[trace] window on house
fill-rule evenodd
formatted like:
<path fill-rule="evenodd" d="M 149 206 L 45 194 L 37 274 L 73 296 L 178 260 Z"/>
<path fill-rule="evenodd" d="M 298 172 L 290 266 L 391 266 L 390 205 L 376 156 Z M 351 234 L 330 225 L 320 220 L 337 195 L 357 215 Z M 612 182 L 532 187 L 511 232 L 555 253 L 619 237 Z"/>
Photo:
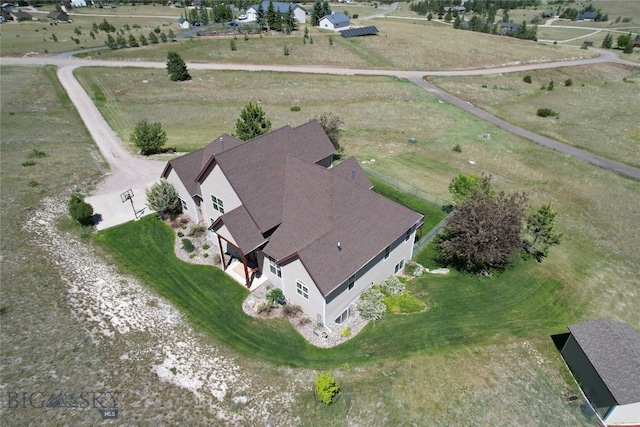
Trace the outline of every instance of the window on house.
<path fill-rule="evenodd" d="M 213 204 L 213 208 L 222 214 L 224 214 L 224 210 L 223 201 L 213 195 L 211 195 L 211 199 Z"/>
<path fill-rule="evenodd" d="M 349 308 L 346 309 L 339 317 L 335 319 L 335 323 L 340 324 L 341 324 L 347 320 L 349 316 Z"/>
<path fill-rule="evenodd" d="M 307 300 L 309 299 L 308 292 L 308 287 L 303 284 L 302 282 L 298 281 L 296 281 L 296 287 L 297 293 Z"/>
<path fill-rule="evenodd" d="M 387 246 L 385 249 L 384 257 L 385 261 L 389 256 L 390 252 L 390 246 Z"/>
<path fill-rule="evenodd" d="M 181 198 L 179 198 L 182 208 L 183 211 L 187 211 L 188 210 L 187 208 L 187 204 L 185 200 Z"/>
<path fill-rule="evenodd" d="M 276 264 L 274 260 L 270 258 L 269 257 L 270 272 L 280 278 L 282 277 L 281 268 L 281 266 Z"/>
<path fill-rule="evenodd" d="M 356 275 L 354 273 L 348 280 L 348 290 L 354 289 L 353 288 L 355 284 Z"/>
<path fill-rule="evenodd" d="M 394 273 L 396 273 L 396 274 L 402 270 L 404 266 L 404 259 L 403 259 L 397 264 L 396 265 L 394 269 Z"/>

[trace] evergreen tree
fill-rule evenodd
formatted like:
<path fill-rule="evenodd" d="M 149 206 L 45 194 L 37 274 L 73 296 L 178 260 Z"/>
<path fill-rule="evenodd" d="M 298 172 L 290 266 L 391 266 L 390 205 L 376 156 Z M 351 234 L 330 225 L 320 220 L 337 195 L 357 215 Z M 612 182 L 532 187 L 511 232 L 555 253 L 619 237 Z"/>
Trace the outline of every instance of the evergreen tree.
<path fill-rule="evenodd" d="M 142 34 L 139 36 L 139 40 L 140 44 L 144 46 L 148 45 L 148 42 L 144 34 Z"/>
<path fill-rule="evenodd" d="M 123 35 L 122 34 L 118 34 L 116 38 L 116 42 L 117 48 L 121 49 L 127 47 L 127 43 Z"/>
<path fill-rule="evenodd" d="M 157 212 L 163 219 L 167 215 L 171 217 L 175 216 L 182 211 L 182 206 L 178 194 L 173 185 L 164 179 L 162 179 L 158 182 L 153 184 L 150 188 L 145 190 L 147 201 L 147 206 L 151 209 Z"/>
<path fill-rule="evenodd" d="M 316 0 L 314 3 L 311 14 L 311 22 L 312 26 L 318 26 L 321 18 L 324 17 L 323 13 L 323 9 L 322 0 Z"/>
<path fill-rule="evenodd" d="M 236 123 L 236 137 L 245 141 L 252 139 L 267 132 L 271 129 L 271 122 L 265 117 L 265 113 L 259 105 L 249 102 L 242 111 L 239 118 Z"/>
<path fill-rule="evenodd" d="M 178 53 L 174 51 L 169 51 L 167 59 L 167 70 L 171 80 L 174 81 L 184 81 L 192 79 L 188 71 L 186 65 Z"/>
<path fill-rule="evenodd" d="M 112 35 L 108 33 L 107 38 L 106 44 L 110 49 L 114 50 L 118 48 L 117 47 L 116 41 Z"/>
<path fill-rule="evenodd" d="M 148 39 L 151 44 L 156 44 L 158 43 L 158 39 L 156 34 L 153 31 L 149 33 L 149 39 Z"/>
<path fill-rule="evenodd" d="M 142 154 L 146 155 L 158 153 L 167 141 L 166 133 L 162 128 L 160 123 L 150 123 L 145 119 L 144 119 L 137 123 L 132 134 L 131 134 L 130 138 L 134 145 L 141 150 Z"/>
<path fill-rule="evenodd" d="M 262 29 L 266 29 L 265 14 L 262 4 L 263 3 L 260 3 L 257 10 L 256 15 L 256 22 L 259 28 Z"/>
<path fill-rule="evenodd" d="M 603 41 L 601 47 L 609 49 L 612 48 L 613 42 L 613 37 L 611 33 L 607 33 L 604 40 Z"/>
<path fill-rule="evenodd" d="M 554 229 L 555 225 L 556 213 L 551 204 L 543 204 L 540 208 L 530 211 L 526 218 L 525 238 L 523 240 L 523 248 L 528 255 L 532 256 L 539 262 L 548 255 L 549 248 L 554 245 L 559 245 L 562 235 Z"/>
<path fill-rule="evenodd" d="M 139 47 L 139 46 L 138 42 L 133 34 L 129 34 L 128 43 L 130 48 L 131 47 Z"/>

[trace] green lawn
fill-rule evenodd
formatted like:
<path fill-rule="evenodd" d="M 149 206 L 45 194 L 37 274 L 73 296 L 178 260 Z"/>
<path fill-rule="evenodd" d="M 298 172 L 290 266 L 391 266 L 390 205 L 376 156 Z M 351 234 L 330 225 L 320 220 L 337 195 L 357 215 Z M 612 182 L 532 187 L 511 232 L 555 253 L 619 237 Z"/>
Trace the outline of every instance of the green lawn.
<path fill-rule="evenodd" d="M 413 295 L 429 303 L 432 308 L 427 312 L 410 315 L 388 315 L 380 321 L 369 325 L 355 338 L 336 348 L 320 349 L 309 345 L 286 320 L 256 320 L 244 314 L 240 305 L 249 292 L 213 266 L 194 266 L 178 260 L 173 253 L 173 232 L 155 217 L 148 217 L 136 222 L 132 222 L 102 232 L 94 237 L 114 253 L 120 265 L 140 278 L 182 310 L 192 321 L 220 342 L 241 353 L 288 365 L 314 368 L 339 366 L 345 363 L 361 364 L 367 361 L 400 358 L 415 354 L 429 354 L 449 351 L 461 345 L 494 344 L 507 342 L 517 338 L 547 335 L 563 329 L 574 315 L 561 283 L 545 276 L 536 264 L 522 264 L 498 277 L 486 278 L 453 273 L 448 276 L 425 276 L 409 283 L 408 288 Z"/>

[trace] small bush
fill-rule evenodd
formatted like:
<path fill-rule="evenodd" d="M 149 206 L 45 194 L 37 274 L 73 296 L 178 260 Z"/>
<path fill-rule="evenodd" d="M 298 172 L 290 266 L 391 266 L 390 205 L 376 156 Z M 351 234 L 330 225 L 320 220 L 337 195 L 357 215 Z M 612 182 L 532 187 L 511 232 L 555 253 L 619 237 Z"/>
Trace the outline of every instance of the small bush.
<path fill-rule="evenodd" d="M 205 227 L 203 226 L 197 225 L 191 227 L 189 232 L 189 236 L 198 237 L 200 237 L 204 235 L 205 233 Z"/>
<path fill-rule="evenodd" d="M 271 308 L 271 304 L 270 304 L 265 300 L 259 300 L 256 304 L 254 309 L 257 314 L 260 314 L 265 312 L 269 312 Z"/>
<path fill-rule="evenodd" d="M 32 166 L 36 164 L 34 160 L 27 160 L 23 162 L 20 164 L 24 167 Z"/>
<path fill-rule="evenodd" d="M 189 253 L 194 251 L 195 249 L 195 248 L 193 244 L 190 239 L 184 238 L 182 240 L 183 249 L 187 252 Z"/>
<path fill-rule="evenodd" d="M 289 56 L 290 54 L 290 50 L 289 46 L 285 45 L 284 48 L 284 56 Z"/>
<path fill-rule="evenodd" d="M 554 84 L 553 80 L 551 81 L 550 81 L 547 87 L 548 92 L 549 91 L 553 91 L 554 89 Z"/>
<path fill-rule="evenodd" d="M 177 236 L 181 238 L 184 237 L 184 233 L 180 231 L 177 233 Z"/>
<path fill-rule="evenodd" d="M 540 90 L 544 90 L 543 91 L 547 89 L 546 85 L 543 84 L 540 89 Z"/>
<path fill-rule="evenodd" d="M 272 304 L 277 304 L 279 299 L 284 297 L 284 295 L 282 289 L 278 288 L 272 288 L 266 295 L 266 299 Z"/>
<path fill-rule="evenodd" d="M 462 148 L 461 148 L 460 144 L 456 144 L 453 149 L 454 152 L 460 153 L 462 152 Z"/>
<path fill-rule="evenodd" d="M 38 185 L 38 181 L 32 179 L 32 180 L 29 181 L 28 184 L 29 187 L 36 187 Z"/>
<path fill-rule="evenodd" d="M 203 251 L 204 250 L 208 250 L 210 247 L 210 245 L 206 243 L 205 242 L 202 246 Z"/>
<path fill-rule="evenodd" d="M 44 151 L 38 150 L 34 148 L 28 155 L 28 158 L 42 158 L 47 157 L 47 155 Z"/>
<path fill-rule="evenodd" d="M 190 259 L 192 259 L 196 257 L 196 254 L 195 253 L 191 253 L 189 256 Z"/>
<path fill-rule="evenodd" d="M 555 117 L 559 115 L 560 114 L 556 112 L 549 108 L 541 108 L 537 110 L 537 116 L 542 117 Z"/>
<path fill-rule="evenodd" d="M 302 311 L 301 307 L 297 305 L 292 305 L 288 304 L 283 306 L 283 314 L 287 317 L 294 317 L 301 313 Z"/>
<path fill-rule="evenodd" d="M 482 84 L 481 87 L 485 89 L 487 88 L 487 85 L 486 84 Z"/>
<path fill-rule="evenodd" d="M 219 254 L 215 254 L 214 253 L 213 260 L 214 265 L 219 265 L 221 263 L 221 259 Z"/>
<path fill-rule="evenodd" d="M 386 310 L 386 307 L 384 303 L 384 296 L 380 290 L 375 287 L 371 287 L 363 292 L 360 297 L 360 300 L 358 304 L 358 309 L 362 317 L 367 320 L 378 320 L 383 316 Z"/>
<path fill-rule="evenodd" d="M 525 75 L 523 79 L 524 82 L 530 84 L 532 83 L 532 79 L 531 75 Z"/>
<path fill-rule="evenodd" d="M 230 42 L 230 47 L 231 51 L 237 51 L 237 47 L 236 43 L 234 39 L 231 39 Z"/>
<path fill-rule="evenodd" d="M 564 84 L 565 84 L 566 87 L 569 87 L 573 85 L 573 80 L 571 78 L 567 78 L 569 79 L 566 79 Z"/>
<path fill-rule="evenodd" d="M 299 320 L 299 325 L 305 325 L 310 323 L 311 321 L 312 320 L 308 317 L 304 317 Z"/>
<path fill-rule="evenodd" d="M 381 289 L 389 295 L 394 296 L 403 294 L 405 291 L 405 285 L 395 276 L 390 276 L 382 282 L 380 284 Z"/>
<path fill-rule="evenodd" d="M 205 258 L 208 258 L 209 256 L 209 254 L 207 253 L 203 253 L 203 255 L 201 255 Z"/>
<path fill-rule="evenodd" d="M 291 106 L 290 109 L 292 112 L 296 112 L 301 110 L 301 107 L 296 105 L 295 106 Z"/>
<path fill-rule="evenodd" d="M 359 16 L 360 15 L 356 13 L 355 12 L 352 16 L 353 19 L 357 19 Z"/>
<path fill-rule="evenodd" d="M 314 382 L 316 394 L 318 399 L 327 405 L 333 403 L 336 397 L 339 392 L 340 388 L 335 379 L 332 375 L 330 371 L 327 371 L 323 373 L 316 372 L 316 378 Z"/>
<path fill-rule="evenodd" d="M 85 226 L 93 225 L 93 217 L 94 213 L 93 208 L 90 204 L 86 203 L 81 195 L 77 194 L 73 194 L 70 199 L 68 206 L 71 217 L 78 223 Z"/>
<path fill-rule="evenodd" d="M 348 337 L 351 335 L 351 331 L 350 327 L 345 327 L 341 329 L 340 333 L 342 337 Z"/>

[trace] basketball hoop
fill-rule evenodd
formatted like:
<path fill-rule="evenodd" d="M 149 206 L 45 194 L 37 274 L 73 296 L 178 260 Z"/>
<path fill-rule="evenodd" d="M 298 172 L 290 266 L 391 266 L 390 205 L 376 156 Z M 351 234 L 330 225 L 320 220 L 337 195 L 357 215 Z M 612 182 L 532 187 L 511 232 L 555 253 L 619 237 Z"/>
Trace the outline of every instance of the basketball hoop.
<path fill-rule="evenodd" d="M 134 205 L 133 200 L 134 194 L 131 188 L 120 195 L 122 203 L 127 203 L 125 202 L 130 201 L 132 208 L 134 212 L 134 216 L 136 220 L 139 218 L 138 213 L 135 208 Z M 144 209 L 143 208 L 140 212 L 140 217 L 144 211 Z"/>

